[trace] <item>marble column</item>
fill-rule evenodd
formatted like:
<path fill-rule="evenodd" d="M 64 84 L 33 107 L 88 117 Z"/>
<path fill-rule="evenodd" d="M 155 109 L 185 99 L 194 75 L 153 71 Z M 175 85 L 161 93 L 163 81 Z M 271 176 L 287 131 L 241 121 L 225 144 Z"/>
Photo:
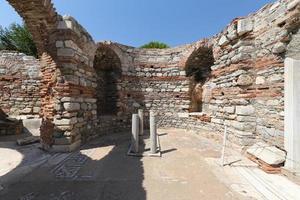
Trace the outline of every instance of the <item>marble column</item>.
<path fill-rule="evenodd" d="M 132 152 L 137 153 L 139 152 L 139 118 L 138 114 L 133 114 L 132 117 L 132 141 L 131 145 L 132 144 L 131 148 Z"/>
<path fill-rule="evenodd" d="M 285 102 L 284 111 L 285 115 L 284 120 L 284 145 L 287 152 L 287 158 L 285 166 L 288 169 L 292 171 L 300 171 L 300 111 L 300 61 L 289 58 L 285 59 L 285 79 L 284 90 Z"/>
<path fill-rule="evenodd" d="M 151 153 L 153 154 L 157 153 L 157 132 L 156 121 L 156 117 L 153 111 L 150 111 L 150 140 L 151 144 L 150 149 L 151 147 Z"/>
<path fill-rule="evenodd" d="M 138 110 L 139 120 L 140 120 L 139 123 L 139 135 L 142 136 L 144 135 L 144 113 L 142 109 L 140 109 Z"/>

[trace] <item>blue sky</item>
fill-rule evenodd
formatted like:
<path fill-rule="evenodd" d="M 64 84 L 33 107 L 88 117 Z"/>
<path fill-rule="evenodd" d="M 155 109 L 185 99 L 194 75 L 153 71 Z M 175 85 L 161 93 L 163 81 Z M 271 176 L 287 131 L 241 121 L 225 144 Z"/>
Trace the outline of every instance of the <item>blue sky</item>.
<path fill-rule="evenodd" d="M 133 46 L 140 46 L 152 40 L 156 40 L 167 43 L 171 46 L 175 46 L 193 42 L 205 37 L 209 37 L 219 32 L 233 19 L 240 16 L 245 16 L 257 10 L 266 4 L 275 1 L 271 0 L 175 0 L 71 0 L 53 0 L 55 6 L 60 14 L 68 14 L 75 17 L 88 31 L 93 37 L 95 41 L 110 40 Z M 0 0 L 0 25 L 7 26 L 13 22 L 21 22 L 20 18 L 5 0 Z"/>

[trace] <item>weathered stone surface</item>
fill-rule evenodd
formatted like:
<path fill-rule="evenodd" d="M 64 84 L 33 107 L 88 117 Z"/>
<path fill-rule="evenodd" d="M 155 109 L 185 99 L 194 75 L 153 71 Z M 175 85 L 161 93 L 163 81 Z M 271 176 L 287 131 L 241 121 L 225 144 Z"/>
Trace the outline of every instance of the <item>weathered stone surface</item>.
<path fill-rule="evenodd" d="M 251 76 L 246 74 L 241 74 L 243 75 L 240 75 L 237 81 L 237 84 L 241 86 L 247 86 L 252 84 L 253 82 L 253 80 Z"/>
<path fill-rule="evenodd" d="M 237 24 L 237 31 L 238 35 L 242 35 L 249 32 L 253 30 L 253 22 L 251 18 L 247 18 L 243 19 L 240 19 Z"/>
<path fill-rule="evenodd" d="M 291 1 L 287 6 L 287 9 L 290 10 L 294 9 L 296 6 L 300 4 L 300 0 L 293 0 L 295 1 Z"/>
<path fill-rule="evenodd" d="M 275 44 L 272 51 L 273 53 L 278 54 L 282 53 L 286 51 L 286 44 L 285 44 L 281 42 L 278 42 L 280 43 Z"/>
<path fill-rule="evenodd" d="M 73 111 L 80 110 L 80 104 L 78 103 L 65 103 L 63 104 L 65 109 L 65 110 L 69 111 Z"/>
<path fill-rule="evenodd" d="M 56 125 L 71 125 L 76 123 L 77 121 L 77 119 L 76 118 L 72 118 L 70 119 L 55 119 L 54 122 Z"/>
<path fill-rule="evenodd" d="M 255 83 L 258 85 L 265 84 L 266 81 L 265 78 L 266 77 L 258 76 L 256 79 Z"/>
<path fill-rule="evenodd" d="M 233 113 L 231 114 L 235 113 L 235 107 L 233 106 L 229 106 L 231 107 L 224 107 L 224 111 L 228 113 Z"/>
<path fill-rule="evenodd" d="M 250 147 L 247 151 L 247 153 L 256 157 L 270 165 L 278 165 L 283 163 L 284 162 L 285 162 L 286 157 L 286 153 L 283 151 L 274 146 L 261 142 L 259 142 Z"/>
<path fill-rule="evenodd" d="M 249 106 L 237 106 L 236 109 L 236 114 L 243 115 L 251 115 L 255 113 L 255 108 L 251 105 L 247 105 Z"/>
<path fill-rule="evenodd" d="M 219 45 L 222 46 L 226 45 L 230 42 L 229 41 L 227 37 L 223 35 L 220 39 L 219 41 Z"/>
<path fill-rule="evenodd" d="M 57 52 L 58 57 L 59 56 L 72 57 L 75 55 L 75 51 L 73 49 L 67 48 L 59 48 Z"/>

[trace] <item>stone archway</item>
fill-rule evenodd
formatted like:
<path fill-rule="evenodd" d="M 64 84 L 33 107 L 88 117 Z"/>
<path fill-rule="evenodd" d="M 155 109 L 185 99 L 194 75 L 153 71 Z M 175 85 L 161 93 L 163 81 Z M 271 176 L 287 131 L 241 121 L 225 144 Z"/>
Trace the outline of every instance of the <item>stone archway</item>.
<path fill-rule="evenodd" d="M 119 57 L 113 49 L 104 44 L 100 44 L 97 49 L 94 61 L 94 68 L 96 72 L 97 76 L 97 89 L 96 93 L 97 99 L 97 110 L 98 116 L 109 115 L 117 115 L 119 108 L 118 104 L 119 98 L 119 91 L 118 86 L 122 75 L 121 62 Z"/>
<path fill-rule="evenodd" d="M 41 138 L 42 142 L 45 146 L 49 146 L 54 142 L 52 137 L 54 130 L 53 120 L 54 112 L 54 104 L 53 99 L 54 95 L 53 89 L 55 88 L 56 80 L 52 75 L 56 73 L 57 65 L 54 59 L 55 59 L 56 49 L 52 47 L 54 46 L 54 40 L 51 44 L 51 38 L 57 26 L 59 17 L 52 5 L 51 1 L 42 1 L 38 0 L 32 1 L 26 0 L 21 2 L 16 0 L 7 0 L 11 6 L 13 6 L 16 11 L 23 19 L 31 33 L 38 50 L 38 53 L 40 61 L 42 74 L 42 84 L 40 92 L 41 98 L 41 110 L 40 114 L 43 120 L 41 128 Z"/>
<path fill-rule="evenodd" d="M 190 107 L 190 112 L 202 112 L 203 108 L 203 95 L 204 91 L 203 90 L 204 83 L 210 78 L 211 71 L 211 67 L 214 63 L 214 59 L 213 52 L 212 48 L 205 45 L 199 47 L 191 53 L 186 62 L 184 68 L 186 72 L 186 76 L 190 78 L 189 94 L 191 102 Z"/>
<path fill-rule="evenodd" d="M 31 33 L 38 50 L 42 75 L 42 85 L 40 90 L 41 100 L 41 110 L 40 114 L 43 119 L 41 130 L 41 138 L 44 149 L 56 151 L 72 151 L 82 143 L 82 138 L 87 138 L 96 132 L 92 131 L 97 125 L 96 121 L 97 117 L 95 93 L 96 83 L 93 65 L 94 54 L 96 47 L 92 38 L 80 24 L 73 18 L 68 16 L 64 17 L 57 14 L 50 0 L 25 0 L 21 2 L 17 0 L 6 0 L 10 3 L 23 19 Z M 85 108 L 83 113 L 82 108 Z"/>

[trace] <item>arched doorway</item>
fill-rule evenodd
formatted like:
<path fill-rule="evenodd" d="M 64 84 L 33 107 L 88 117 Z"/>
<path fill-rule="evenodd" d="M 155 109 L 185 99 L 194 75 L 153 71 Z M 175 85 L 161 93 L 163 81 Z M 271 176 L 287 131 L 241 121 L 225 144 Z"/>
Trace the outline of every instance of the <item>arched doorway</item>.
<path fill-rule="evenodd" d="M 118 101 L 119 103 L 119 82 L 122 76 L 121 63 L 120 59 L 116 53 L 109 47 L 101 43 L 97 49 L 94 61 L 94 68 L 96 72 L 97 76 L 97 87 L 96 91 L 97 101 L 97 111 L 98 117 L 103 116 L 116 116 L 119 110 Z"/>
<path fill-rule="evenodd" d="M 187 60 L 186 64 L 185 65 L 186 76 L 189 77 L 190 81 L 189 92 L 190 100 L 191 102 L 189 111 L 192 112 L 202 112 L 203 110 L 203 95 L 204 91 L 203 87 L 205 83 L 209 78 L 211 74 L 211 67 L 214 63 L 214 60 L 212 48 L 205 46 L 201 46 L 192 53 Z"/>
<path fill-rule="evenodd" d="M 79 147 L 84 139 L 96 134 L 94 129 L 97 125 L 97 117 L 95 93 L 96 82 L 94 76 L 93 62 L 96 46 L 92 38 L 80 24 L 73 18 L 69 16 L 63 17 L 56 13 L 55 9 L 51 1 L 29 0 L 25 0 L 21 2 L 16 0 L 7 0 L 23 19 L 32 35 L 37 48 L 40 61 L 42 76 L 40 92 L 41 102 L 41 110 L 40 114 L 43 120 L 40 130 L 43 147 L 48 150 L 63 152 L 67 152 L 72 151 Z"/>
<path fill-rule="evenodd" d="M 55 42 L 50 40 L 53 35 L 58 23 L 58 16 L 50 1 L 25 1 L 7 0 L 8 2 L 16 11 L 22 18 L 28 29 L 32 35 L 35 44 L 37 48 L 41 67 L 42 75 L 42 82 L 40 90 L 41 108 L 40 115 L 43 121 L 41 128 L 41 140 L 43 145 L 48 146 L 54 142 L 52 137 L 54 130 L 53 120 L 54 112 L 54 101 L 53 99 L 54 95 L 53 90 L 55 87 L 56 80 L 49 77 L 56 73 L 56 63 L 54 59 L 56 53 L 56 49 L 54 48 Z"/>

